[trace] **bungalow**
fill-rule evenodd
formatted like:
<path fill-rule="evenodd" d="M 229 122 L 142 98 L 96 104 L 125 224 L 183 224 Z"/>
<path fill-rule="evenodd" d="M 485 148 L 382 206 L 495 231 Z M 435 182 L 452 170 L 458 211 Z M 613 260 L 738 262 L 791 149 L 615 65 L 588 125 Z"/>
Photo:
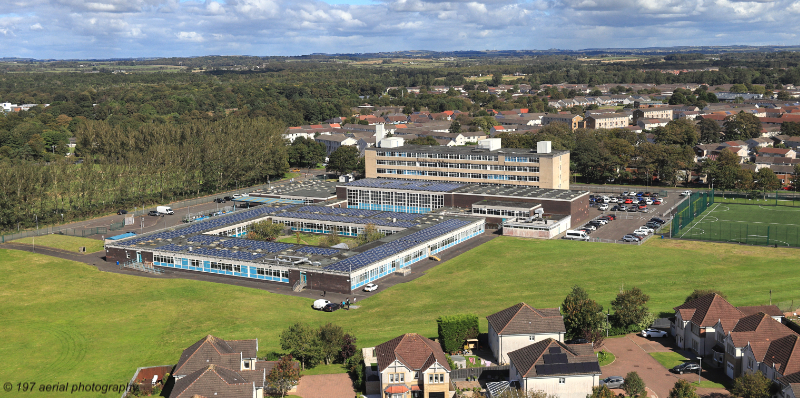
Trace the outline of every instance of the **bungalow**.
<path fill-rule="evenodd" d="M 759 157 L 787 157 L 792 159 L 796 158 L 796 151 L 790 148 L 771 148 L 763 147 L 757 151 Z"/>
<path fill-rule="evenodd" d="M 769 138 L 763 137 L 759 137 L 757 138 L 752 138 L 746 141 L 747 144 L 750 150 L 756 150 L 760 148 L 765 148 L 768 146 L 773 145 L 773 140 Z"/>
<path fill-rule="evenodd" d="M 491 315 L 487 316 L 488 325 L 488 343 L 492 352 L 498 363 L 508 364 L 508 353 L 518 349 L 546 339 L 553 339 L 564 342 L 565 328 L 563 317 L 557 308 L 535 309 L 524 303 L 520 303 Z"/>
<path fill-rule="evenodd" d="M 446 357 L 439 344 L 416 333 L 408 333 L 395 338 L 374 348 L 375 359 L 380 383 L 380 397 L 385 398 L 444 398 L 450 396 L 449 386 L 451 370 Z"/>
<path fill-rule="evenodd" d="M 509 380 L 518 382 L 522 390 L 527 392 L 542 391 L 549 396 L 556 396 L 560 398 L 584 398 L 591 395 L 593 387 L 598 386 L 601 372 L 597 358 L 590 344 L 583 344 L 567 345 L 559 341 L 549 338 L 514 351 L 509 352 L 510 365 L 509 372 Z"/>

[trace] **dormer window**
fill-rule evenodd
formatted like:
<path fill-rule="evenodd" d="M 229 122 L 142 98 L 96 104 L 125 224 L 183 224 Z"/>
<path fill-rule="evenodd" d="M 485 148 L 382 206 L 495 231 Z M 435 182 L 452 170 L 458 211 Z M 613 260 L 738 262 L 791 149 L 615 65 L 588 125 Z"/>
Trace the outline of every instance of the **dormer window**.
<path fill-rule="evenodd" d="M 250 363 L 249 361 L 245 361 L 244 363 L 244 367 L 245 369 L 249 369 L 250 367 Z"/>

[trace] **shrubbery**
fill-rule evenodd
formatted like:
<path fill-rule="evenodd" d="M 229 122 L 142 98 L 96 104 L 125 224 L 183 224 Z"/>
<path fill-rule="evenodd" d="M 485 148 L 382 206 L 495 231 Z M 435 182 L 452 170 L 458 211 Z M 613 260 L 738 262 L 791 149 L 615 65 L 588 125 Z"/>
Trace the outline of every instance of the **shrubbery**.
<path fill-rule="evenodd" d="M 447 353 L 453 353 L 459 350 L 466 339 L 477 338 L 479 330 L 478 316 L 473 314 L 459 314 L 448 316 L 440 316 L 437 320 L 439 338 L 443 351 Z"/>

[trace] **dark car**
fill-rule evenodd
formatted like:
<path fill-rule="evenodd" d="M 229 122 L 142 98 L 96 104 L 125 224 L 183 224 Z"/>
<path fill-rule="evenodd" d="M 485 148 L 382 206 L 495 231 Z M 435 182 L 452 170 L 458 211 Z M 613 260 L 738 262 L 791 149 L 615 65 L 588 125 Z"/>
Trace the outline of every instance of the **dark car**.
<path fill-rule="evenodd" d="M 117 215 L 123 215 L 128 213 L 127 210 L 121 209 L 119 211 L 118 209 Z"/>
<path fill-rule="evenodd" d="M 635 212 L 639 210 L 640 209 L 636 206 L 632 206 L 626 210 L 629 212 Z"/>
<path fill-rule="evenodd" d="M 231 196 L 225 196 L 223 199 L 226 201 L 232 201 L 234 198 Z"/>
<path fill-rule="evenodd" d="M 568 340 L 564 343 L 569 344 L 588 344 L 589 342 L 587 339 L 583 338 L 576 338 Z"/>
<path fill-rule="evenodd" d="M 671 370 L 676 373 L 682 374 L 691 372 L 692 373 L 700 373 L 700 366 L 696 363 L 690 362 L 686 362 L 672 368 Z"/>
<path fill-rule="evenodd" d="M 654 229 L 654 230 L 659 228 L 663 225 L 662 224 L 652 221 L 645 223 L 645 225 L 646 227 Z"/>
<path fill-rule="evenodd" d="M 152 210 L 148 212 L 148 215 L 151 216 L 159 216 L 159 214 L 156 210 Z"/>
<path fill-rule="evenodd" d="M 217 198 L 213 200 L 215 201 L 213 202 L 218 203 L 224 203 L 227 201 L 223 198 Z"/>
<path fill-rule="evenodd" d="M 620 376 L 610 376 L 600 381 L 600 386 L 605 385 L 610 389 L 615 389 L 622 388 L 622 387 L 624 383 L 624 377 Z"/>
<path fill-rule="evenodd" d="M 342 308 L 341 304 L 337 303 L 330 303 L 324 306 L 323 309 L 323 311 L 328 312 L 332 312 Z"/>
<path fill-rule="evenodd" d="M 665 225 L 666 221 L 662 219 L 655 217 L 652 218 L 648 221 L 651 222 L 655 222 L 663 225 L 664 223 Z"/>
<path fill-rule="evenodd" d="M 609 210 L 614 211 L 625 211 L 619 206 L 614 206 Z"/>

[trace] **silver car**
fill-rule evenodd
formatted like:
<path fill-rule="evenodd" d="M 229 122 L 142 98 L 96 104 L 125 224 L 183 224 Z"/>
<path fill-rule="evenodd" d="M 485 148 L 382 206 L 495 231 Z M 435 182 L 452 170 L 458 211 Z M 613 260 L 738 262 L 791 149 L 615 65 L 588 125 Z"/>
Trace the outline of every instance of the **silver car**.
<path fill-rule="evenodd" d="M 624 377 L 620 376 L 610 376 L 600 381 L 600 386 L 605 385 L 610 389 L 615 389 L 622 388 L 622 387 L 624 383 Z"/>

